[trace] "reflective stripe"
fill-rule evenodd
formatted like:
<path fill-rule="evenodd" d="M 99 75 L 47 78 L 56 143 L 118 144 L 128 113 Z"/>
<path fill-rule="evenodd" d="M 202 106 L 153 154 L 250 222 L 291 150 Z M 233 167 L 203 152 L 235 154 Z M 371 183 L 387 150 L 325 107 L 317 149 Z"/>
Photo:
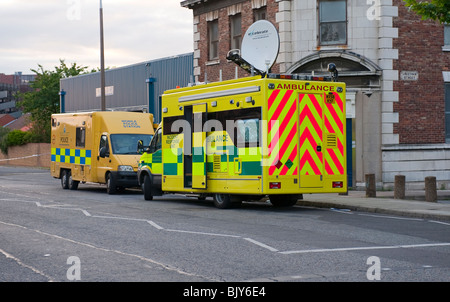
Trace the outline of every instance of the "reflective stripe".
<path fill-rule="evenodd" d="M 340 174 L 343 175 L 345 171 L 342 163 L 344 163 L 344 125 L 342 121 L 345 113 L 343 109 L 344 104 L 343 101 L 337 93 L 333 93 L 335 102 L 331 103 L 326 103 L 327 110 L 325 111 L 324 122 L 325 128 L 328 133 L 333 134 L 327 136 L 325 158 L 325 169 L 327 174 L 332 175 Z"/>
<path fill-rule="evenodd" d="M 322 129 L 323 119 L 322 112 L 323 94 L 307 94 L 303 95 L 300 95 L 300 133 L 300 175 L 323 175 L 323 158 L 322 145 L 323 133 Z"/>
<path fill-rule="evenodd" d="M 91 165 L 91 150 L 79 149 L 52 148 L 51 149 L 51 162 L 68 163 L 86 165 Z"/>
<path fill-rule="evenodd" d="M 273 90 L 268 100 L 268 114 L 269 118 L 268 129 L 268 136 L 269 146 L 268 144 L 270 168 L 269 169 L 269 175 L 298 175 L 298 126 L 296 113 L 298 104 L 297 95 L 291 90 Z"/>

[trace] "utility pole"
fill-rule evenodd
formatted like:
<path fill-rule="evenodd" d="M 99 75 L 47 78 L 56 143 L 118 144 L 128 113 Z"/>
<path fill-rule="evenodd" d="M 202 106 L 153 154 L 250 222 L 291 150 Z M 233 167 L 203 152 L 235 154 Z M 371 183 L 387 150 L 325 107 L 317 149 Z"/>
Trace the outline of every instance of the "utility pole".
<path fill-rule="evenodd" d="M 103 27 L 103 17 L 102 0 L 100 0 L 100 52 L 101 68 L 100 66 L 101 80 L 101 110 L 104 111 L 106 110 L 106 105 L 105 86 L 105 79 L 104 58 L 104 48 Z"/>

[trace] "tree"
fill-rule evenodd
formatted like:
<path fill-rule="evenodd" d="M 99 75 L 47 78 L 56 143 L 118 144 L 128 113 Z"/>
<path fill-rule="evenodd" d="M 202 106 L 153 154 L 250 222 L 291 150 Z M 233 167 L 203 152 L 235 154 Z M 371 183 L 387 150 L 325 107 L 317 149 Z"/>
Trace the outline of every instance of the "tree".
<path fill-rule="evenodd" d="M 62 60 L 60 58 L 60 65 L 55 67 L 55 71 L 44 70 L 43 66 L 38 64 L 38 69 L 31 69 L 36 75 L 35 81 L 32 82 L 30 86 L 34 90 L 24 93 L 18 95 L 20 100 L 17 104 L 21 107 L 23 111 L 31 114 L 32 132 L 35 142 L 50 142 L 51 127 L 50 126 L 51 114 L 60 112 L 60 102 L 59 95 L 60 79 L 85 73 L 88 67 L 80 66 L 73 62 L 70 67 Z"/>
<path fill-rule="evenodd" d="M 450 0 L 431 0 L 427 1 L 409 0 L 404 0 L 405 4 L 408 8 L 416 13 L 421 16 L 423 20 L 432 20 L 439 21 L 441 24 L 446 23 L 450 24 Z"/>

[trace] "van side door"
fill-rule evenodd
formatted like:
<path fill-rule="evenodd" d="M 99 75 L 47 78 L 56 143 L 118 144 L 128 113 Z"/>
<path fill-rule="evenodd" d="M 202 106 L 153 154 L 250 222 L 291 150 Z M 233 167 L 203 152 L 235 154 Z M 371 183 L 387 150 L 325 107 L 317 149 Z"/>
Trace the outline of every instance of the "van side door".
<path fill-rule="evenodd" d="M 106 183 L 106 172 L 110 170 L 110 149 L 109 145 L 108 136 L 107 134 L 102 134 L 99 142 L 97 160 L 97 174 L 98 182 L 101 183 Z"/>

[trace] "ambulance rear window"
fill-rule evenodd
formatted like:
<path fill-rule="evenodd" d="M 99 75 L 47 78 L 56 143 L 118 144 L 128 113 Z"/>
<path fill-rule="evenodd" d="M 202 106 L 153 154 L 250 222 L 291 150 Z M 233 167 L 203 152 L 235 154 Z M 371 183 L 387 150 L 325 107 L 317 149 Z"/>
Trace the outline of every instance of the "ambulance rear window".
<path fill-rule="evenodd" d="M 79 147 L 85 147 L 85 132 L 86 132 L 84 127 L 77 127 L 76 130 L 76 146 Z"/>

